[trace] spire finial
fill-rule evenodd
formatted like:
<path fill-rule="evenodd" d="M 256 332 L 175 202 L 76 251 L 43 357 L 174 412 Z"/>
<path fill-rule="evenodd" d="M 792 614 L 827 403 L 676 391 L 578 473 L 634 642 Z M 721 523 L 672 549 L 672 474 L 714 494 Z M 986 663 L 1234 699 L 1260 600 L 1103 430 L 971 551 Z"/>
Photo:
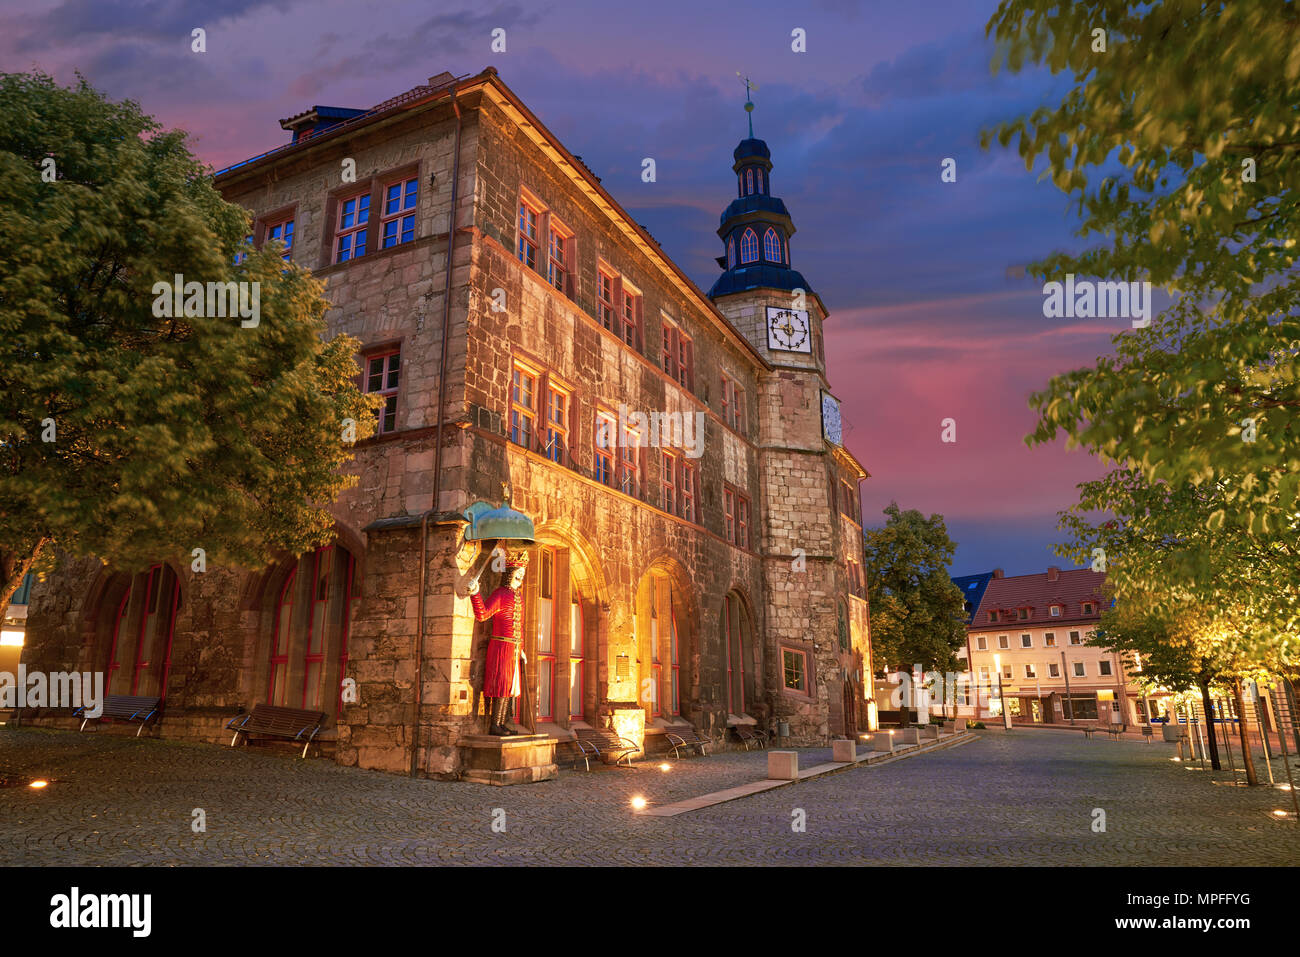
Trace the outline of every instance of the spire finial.
<path fill-rule="evenodd" d="M 760 88 L 747 77 L 743 76 L 738 70 L 736 74 L 745 84 L 746 90 L 746 100 L 744 108 L 748 115 L 749 138 L 753 139 L 752 113 L 754 109 L 754 104 L 751 97 L 751 90 L 756 91 Z"/>

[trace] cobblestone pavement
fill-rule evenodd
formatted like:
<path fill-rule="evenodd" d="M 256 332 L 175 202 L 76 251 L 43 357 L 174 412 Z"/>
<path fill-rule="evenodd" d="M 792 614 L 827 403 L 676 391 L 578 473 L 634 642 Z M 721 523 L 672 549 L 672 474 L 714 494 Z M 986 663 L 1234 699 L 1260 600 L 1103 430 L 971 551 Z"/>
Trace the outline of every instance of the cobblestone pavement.
<path fill-rule="evenodd" d="M 663 804 L 765 777 L 765 754 L 740 752 L 673 762 L 669 773 L 648 762 L 630 770 L 563 771 L 557 781 L 507 788 L 409 779 L 271 752 L 39 729 L 0 729 L 0 848 L 0 864 L 133 865 L 252 864 L 816 864 L 1203 865 L 1294 864 L 1300 857 L 1297 826 L 1270 813 L 1290 806 L 1290 795 L 1276 789 L 1214 786 L 1231 776 L 1187 769 L 1170 760 L 1173 749 L 1160 743 L 1085 741 L 1080 735 L 1060 732 L 982 733 L 974 742 L 872 768 L 858 767 L 669 819 L 637 815 L 628 808 L 634 794 Z M 196 834 L 191 827 L 196 807 L 206 814 L 206 830 Z M 1093 832 L 1094 808 L 1105 810 L 1105 833 Z M 809 767 L 826 749 L 807 749 L 800 764 Z M 25 786 L 36 775 L 53 782 L 40 791 Z M 795 831 L 800 809 L 807 829 Z"/>

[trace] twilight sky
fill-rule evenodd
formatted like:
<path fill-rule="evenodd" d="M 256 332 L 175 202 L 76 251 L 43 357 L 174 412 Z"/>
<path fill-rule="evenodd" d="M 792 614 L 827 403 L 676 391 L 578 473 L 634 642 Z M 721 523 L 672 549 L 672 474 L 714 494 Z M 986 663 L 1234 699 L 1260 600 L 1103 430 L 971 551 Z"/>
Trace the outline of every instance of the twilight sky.
<path fill-rule="evenodd" d="M 1010 576 L 1055 565 L 1056 512 L 1076 500 L 1075 485 L 1102 471 L 1084 452 L 1023 445 L 1035 421 L 1025 399 L 1053 374 L 1093 362 L 1125 319 L 1044 319 L 1040 286 L 1006 271 L 1057 249 L 1079 248 L 1064 195 L 1026 169 L 1015 150 L 979 150 L 979 129 L 1058 101 L 1067 85 L 1044 72 L 992 77 L 985 29 L 994 0 L 928 0 L 912 3 L 817 0 L 805 6 L 762 0 L 742 5 L 661 0 L 648 4 L 569 0 L 549 4 L 472 2 L 375 3 L 355 0 L 62 0 L 30 0 L 0 12 L 0 70 L 42 70 L 69 84 L 78 70 L 112 98 L 133 98 L 165 125 L 190 130 L 196 152 L 218 169 L 289 141 L 277 121 L 316 104 L 366 109 L 445 70 L 461 76 L 492 66 L 704 290 L 717 275 L 717 218 L 735 193 L 730 152 L 746 132 L 740 71 L 757 81 L 755 131 L 773 151 L 772 192 L 785 200 L 798 230 L 790 246 L 793 262 L 830 309 L 825 341 L 832 387 L 843 401 L 847 444 L 873 475 L 863 486 L 864 519 L 876 526 L 887 503 L 943 514 L 958 547 L 954 575 L 1003 567 Z M 641 159 L 655 157 L 658 182 L 641 183 Z M 193 28 L 207 31 L 207 53 L 190 52 Z M 941 420 L 956 419 L 957 442 L 941 443 Z M 807 53 L 791 52 L 791 30 L 806 30 Z M 957 160 L 957 182 L 939 179 L 944 157 Z M 489 50 L 495 28 L 506 29 L 506 53 Z"/>

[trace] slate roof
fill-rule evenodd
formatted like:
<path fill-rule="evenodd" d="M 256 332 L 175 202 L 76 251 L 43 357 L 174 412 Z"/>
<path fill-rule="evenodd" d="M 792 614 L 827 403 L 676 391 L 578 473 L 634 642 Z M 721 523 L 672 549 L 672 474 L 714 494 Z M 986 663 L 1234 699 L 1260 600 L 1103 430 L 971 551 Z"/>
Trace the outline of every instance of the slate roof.
<path fill-rule="evenodd" d="M 969 626 L 973 622 L 988 583 L 993 577 L 993 572 L 987 572 L 974 575 L 958 576 L 951 579 L 961 590 L 966 601 L 966 606 L 968 613 L 966 622 Z"/>

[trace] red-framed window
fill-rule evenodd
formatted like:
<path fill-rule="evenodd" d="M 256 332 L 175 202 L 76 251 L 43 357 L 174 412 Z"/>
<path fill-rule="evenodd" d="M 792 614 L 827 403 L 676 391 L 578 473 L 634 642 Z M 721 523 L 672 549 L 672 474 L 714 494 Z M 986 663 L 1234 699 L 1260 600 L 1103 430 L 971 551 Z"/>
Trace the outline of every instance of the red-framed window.
<path fill-rule="evenodd" d="M 254 236 L 248 233 L 244 238 L 242 243 L 238 246 L 233 259 L 235 265 L 238 265 L 248 259 L 252 252 L 254 247 Z"/>
<path fill-rule="evenodd" d="M 725 536 L 728 541 L 735 543 L 736 494 L 731 488 L 724 488 L 723 497 L 725 524 Z"/>
<path fill-rule="evenodd" d="M 380 223 L 381 249 L 412 241 L 415 236 L 416 207 L 418 202 L 418 178 L 412 177 L 384 185 L 384 203 Z"/>
<path fill-rule="evenodd" d="M 539 720 L 554 721 L 556 711 L 554 704 L 556 690 L 554 679 L 556 658 L 555 637 L 555 549 L 551 547 L 540 547 L 538 576 L 538 610 L 536 652 L 537 695 L 537 716 Z"/>
<path fill-rule="evenodd" d="M 782 263 L 781 248 L 781 243 L 777 233 L 773 227 L 769 227 L 765 232 L 763 241 L 764 249 L 764 257 L 768 262 L 778 263 Z"/>
<path fill-rule="evenodd" d="M 397 427 L 396 420 L 400 371 L 400 349 L 365 355 L 365 371 L 364 392 L 383 396 L 383 404 L 377 411 L 377 434 L 386 434 L 395 431 Z"/>
<path fill-rule="evenodd" d="M 513 369 L 512 378 L 512 391 L 510 415 L 510 435 L 511 441 L 528 449 L 535 448 L 536 436 L 537 400 L 537 385 L 538 375 L 531 370 L 516 364 Z"/>
<path fill-rule="evenodd" d="M 746 228 L 742 234 L 740 244 L 740 260 L 741 264 L 745 264 L 758 261 L 759 257 L 758 252 L 758 240 L 757 235 L 752 228 Z"/>
<path fill-rule="evenodd" d="M 105 687 L 107 693 L 125 693 L 125 690 L 114 689 L 114 680 L 120 668 L 120 662 L 118 656 L 120 641 L 127 618 L 129 602 L 132 592 L 133 584 L 123 595 L 115 614 L 109 656 L 108 673 Z"/>
<path fill-rule="evenodd" d="M 536 270 L 538 266 L 538 249 L 540 241 L 541 209 L 533 205 L 526 199 L 521 198 L 519 205 L 517 249 L 517 258 L 529 268 Z"/>
<path fill-rule="evenodd" d="M 288 706 L 288 672 L 293 622 L 292 610 L 297 567 L 288 575 L 282 587 L 277 604 L 273 626 L 273 636 L 270 660 L 270 675 L 268 691 L 268 703 L 277 706 Z"/>
<path fill-rule="evenodd" d="M 664 371 L 684 388 L 691 389 L 693 381 L 693 344 L 691 339 L 670 323 L 663 323 L 661 360 Z"/>
<path fill-rule="evenodd" d="M 179 582 L 168 567 L 155 563 L 147 573 L 144 611 L 141 615 L 130 695 L 164 695 L 170 663 L 170 657 L 179 592 Z"/>
<path fill-rule="evenodd" d="M 567 454 L 569 429 L 568 422 L 570 397 L 568 392 L 547 382 L 547 428 L 544 452 L 549 459 L 557 463 L 563 463 Z"/>
<path fill-rule="evenodd" d="M 291 217 L 269 224 L 266 229 L 265 241 L 278 241 L 283 243 L 285 247 L 282 257 L 285 261 L 291 261 L 294 235 L 294 221 Z"/>
<path fill-rule="evenodd" d="M 634 349 L 639 348 L 643 298 L 640 293 L 624 287 L 622 297 L 622 317 L 620 335 L 625 343 Z"/>
<path fill-rule="evenodd" d="M 680 516 L 690 522 L 694 523 L 698 521 L 696 510 L 696 470 L 693 464 L 683 459 L 681 464 L 680 499 Z"/>
<path fill-rule="evenodd" d="M 597 300 L 599 321 L 604 328 L 610 331 L 615 331 L 615 322 L 618 314 L 615 305 L 615 293 L 616 277 L 612 274 L 602 269 L 597 272 Z"/>
<path fill-rule="evenodd" d="M 583 718 L 584 680 L 584 622 L 580 600 L 575 599 L 570 602 L 569 701 L 570 718 Z"/>
<path fill-rule="evenodd" d="M 727 703 L 729 712 L 738 715 L 745 713 L 745 670 L 746 652 L 750 645 L 750 632 L 748 616 L 740 596 L 734 591 L 725 596 L 722 615 L 723 635 L 726 652 L 727 690 Z"/>
<path fill-rule="evenodd" d="M 660 655 L 660 643 L 661 639 L 660 624 L 658 613 L 658 594 L 652 594 L 650 627 L 651 631 L 650 639 L 651 649 L 651 717 L 661 717 L 662 711 L 660 690 L 663 682 L 663 670 Z M 656 593 L 658 590 L 652 581 L 652 587 Z"/>
<path fill-rule="evenodd" d="M 670 714 L 674 716 L 680 715 L 680 652 L 678 631 L 676 623 L 675 610 L 672 602 L 670 589 L 669 611 L 670 633 L 670 687 L 669 692 Z"/>
<path fill-rule="evenodd" d="M 338 204 L 338 212 L 335 233 L 335 262 L 344 262 L 364 255 L 366 251 L 367 235 L 371 197 L 369 192 L 361 192 L 341 199 Z"/>
<path fill-rule="evenodd" d="M 661 477 L 662 507 L 664 511 L 674 515 L 678 513 L 678 496 L 677 481 L 678 463 L 677 456 L 670 451 L 664 449 L 661 453 Z"/>
<path fill-rule="evenodd" d="M 313 553 L 313 567 L 311 613 L 308 624 L 308 637 L 304 660 L 301 708 L 317 710 L 321 708 L 323 697 L 323 688 L 326 654 L 326 638 L 327 616 L 331 595 L 334 554 L 333 546 L 326 545 Z"/>
<path fill-rule="evenodd" d="M 736 543 L 740 548 L 750 548 L 750 540 L 749 536 L 750 522 L 749 512 L 750 504 L 747 497 L 736 493 Z"/>
<path fill-rule="evenodd" d="M 564 295 L 570 295 L 571 291 L 570 279 L 573 259 L 573 233 L 551 216 L 548 226 L 547 282 Z"/>
<path fill-rule="evenodd" d="M 738 386 L 737 382 L 723 373 L 720 377 L 721 385 L 721 406 L 722 418 L 730 427 L 739 432 L 744 433 L 743 390 Z"/>
<path fill-rule="evenodd" d="M 641 441 L 640 433 L 635 429 L 625 425 L 619 444 L 619 464 L 618 487 L 626 494 L 636 496 L 640 487 L 639 482 L 639 464 Z"/>
<path fill-rule="evenodd" d="M 594 454 L 594 476 L 597 481 L 612 487 L 616 484 L 615 464 L 618 444 L 617 423 L 613 416 L 605 413 L 598 412 L 595 417 Z"/>

